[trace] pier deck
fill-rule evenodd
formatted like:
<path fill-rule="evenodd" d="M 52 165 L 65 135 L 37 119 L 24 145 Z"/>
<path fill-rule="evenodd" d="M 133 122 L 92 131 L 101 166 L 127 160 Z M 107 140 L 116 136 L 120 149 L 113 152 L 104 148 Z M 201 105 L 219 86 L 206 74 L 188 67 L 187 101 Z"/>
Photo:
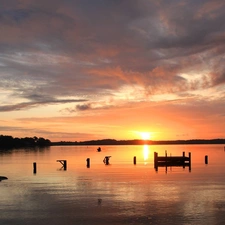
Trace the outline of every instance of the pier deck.
<path fill-rule="evenodd" d="M 157 171 L 158 167 L 161 167 L 166 166 L 164 167 L 171 166 L 184 166 L 182 167 L 188 166 L 190 170 L 191 166 L 191 154 L 189 151 L 189 157 L 185 156 L 185 152 L 184 151 L 182 156 L 167 156 L 167 153 L 165 153 L 165 156 L 158 156 L 158 153 L 156 152 L 154 152 L 154 166 Z"/>

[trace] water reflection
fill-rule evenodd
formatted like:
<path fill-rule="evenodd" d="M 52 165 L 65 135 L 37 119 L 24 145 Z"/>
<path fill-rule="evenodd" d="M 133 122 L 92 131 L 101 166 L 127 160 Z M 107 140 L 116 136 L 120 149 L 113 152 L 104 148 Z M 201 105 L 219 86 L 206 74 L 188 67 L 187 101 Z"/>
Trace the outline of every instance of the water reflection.
<path fill-rule="evenodd" d="M 145 160 L 144 164 L 147 164 L 146 160 L 147 161 L 149 157 L 149 145 L 143 145 L 143 152 L 144 162 Z"/>
<path fill-rule="evenodd" d="M 153 152 L 159 152 L 159 156 L 165 153 L 165 146 L 145 146 L 105 146 L 102 152 L 96 152 L 96 147 L 52 147 L 51 150 L 39 153 L 35 152 L 17 151 L 13 154 L 0 155 L 1 175 L 7 175 L 9 180 L 0 182 L 0 197 L 1 201 L 0 208 L 0 224 L 30 224 L 34 225 L 45 224 L 68 224 L 97 225 L 104 224 L 111 225 L 134 224 L 138 225 L 149 224 L 171 224 L 175 225 L 198 224 L 224 224 L 225 198 L 225 160 L 223 147 L 202 146 L 166 146 L 167 150 L 175 155 L 180 155 L 183 150 L 193 152 L 193 173 L 187 173 L 180 167 L 175 167 L 164 174 L 164 168 L 159 168 L 159 172 L 155 173 Z M 63 173 L 57 170 L 59 164 L 58 159 L 66 159 L 69 167 Z M 112 166 L 105 166 L 102 161 L 106 155 L 112 155 Z M 32 164 L 35 160 L 38 165 L 38 172 L 34 177 L 32 173 Z M 137 159 L 143 161 L 133 167 L 132 158 L 137 155 Z M 209 155 L 210 161 L 206 168 L 204 163 L 205 154 Z M 86 158 L 91 159 L 91 165 L 89 169 L 86 168 Z M 143 167 L 143 162 L 148 164 Z"/>

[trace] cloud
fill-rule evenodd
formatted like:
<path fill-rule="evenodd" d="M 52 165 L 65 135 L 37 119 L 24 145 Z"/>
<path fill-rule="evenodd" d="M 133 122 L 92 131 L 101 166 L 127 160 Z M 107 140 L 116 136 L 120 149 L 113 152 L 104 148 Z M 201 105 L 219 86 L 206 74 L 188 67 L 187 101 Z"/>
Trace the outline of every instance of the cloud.
<path fill-rule="evenodd" d="M 43 100 L 27 102 L 20 103 L 12 105 L 4 105 L 0 106 L 0 112 L 15 111 L 24 110 L 39 106 L 47 105 L 52 104 L 57 104 L 74 103 L 87 101 L 84 99 L 79 99 L 75 100 L 67 99 L 63 99 L 59 100 L 55 99 L 47 100 L 49 99 L 43 99 Z M 30 96 L 30 98 L 37 99 L 41 99 L 42 97 L 43 96 L 34 95 L 32 96 Z"/>
<path fill-rule="evenodd" d="M 216 100 L 221 101 L 225 80 L 224 54 L 225 46 L 225 4 L 223 0 L 186 1 L 170 0 L 155 1 L 137 0 L 122 1 L 116 0 L 97 0 L 93 1 L 85 0 L 66 1 L 54 0 L 30 0 L 8 1 L 2 0 L 0 14 L 0 26 L 2 33 L 0 37 L 0 112 L 23 111 L 43 105 L 63 104 L 57 113 L 67 113 L 75 115 L 94 113 L 109 109 L 114 110 L 127 105 L 142 102 L 148 104 L 165 102 L 169 100 L 187 102 L 191 99 L 193 104 L 200 99 L 206 98 L 209 103 Z"/>
<path fill-rule="evenodd" d="M 1 25 L 5 31 L 1 41 L 5 46 L 1 45 L 3 62 L 6 66 L 5 70 L 12 75 L 14 80 L 16 71 L 19 80 L 29 82 L 38 87 L 42 84 L 42 91 L 53 95 L 58 94 L 62 96 L 69 95 L 87 95 L 98 94 L 103 91 L 118 89 L 125 84 L 138 84 L 145 86 L 147 90 L 156 90 L 158 86 L 162 91 L 165 86 L 165 92 L 173 89 L 179 90 L 181 86 L 188 88 L 188 84 L 184 85 L 185 80 L 179 79 L 179 73 L 196 68 L 198 73 L 204 65 L 201 61 L 202 54 L 206 54 L 209 61 L 216 56 L 216 51 L 212 52 L 213 49 L 223 46 L 225 28 L 223 24 L 224 15 L 221 9 L 225 6 L 219 1 L 213 4 L 214 17 L 206 17 L 203 12 L 207 12 L 207 1 L 203 5 L 199 2 L 186 2 L 180 3 L 176 1 L 155 3 L 150 1 L 142 1 L 107 1 L 107 4 L 100 1 L 93 3 L 86 1 L 63 2 L 55 1 L 53 9 L 49 6 L 54 2 L 50 1 L 43 5 L 36 2 L 24 3 L 22 8 L 16 3 L 14 7 L 6 2 L 1 12 Z M 211 64 L 207 68 L 215 75 L 214 64 L 211 60 Z"/>
<path fill-rule="evenodd" d="M 87 110 L 91 108 L 91 105 L 89 104 L 85 104 L 83 105 L 78 105 L 77 104 L 76 109 L 82 111 Z"/>
<path fill-rule="evenodd" d="M 70 139 L 74 141 L 79 140 L 84 140 L 88 138 L 88 140 L 91 140 L 93 138 L 93 134 L 80 132 L 64 132 L 52 131 L 48 131 L 44 129 L 40 129 L 16 126 L 0 126 L 0 132 L 8 132 L 9 134 L 10 135 L 16 132 L 16 136 L 14 137 L 25 137 L 23 136 L 17 136 L 18 133 L 27 134 L 28 134 L 31 136 L 35 136 L 35 135 L 39 137 L 47 136 L 52 140 L 59 137 L 61 138 L 60 140 Z"/>

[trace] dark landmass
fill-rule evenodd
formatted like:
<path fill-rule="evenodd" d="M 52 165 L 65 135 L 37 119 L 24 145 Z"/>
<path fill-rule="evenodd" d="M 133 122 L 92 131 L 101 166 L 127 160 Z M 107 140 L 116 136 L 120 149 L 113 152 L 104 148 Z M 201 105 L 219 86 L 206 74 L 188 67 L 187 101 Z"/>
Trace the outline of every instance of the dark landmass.
<path fill-rule="evenodd" d="M 40 147 L 44 147 L 51 146 L 51 141 L 47 139 L 45 139 L 41 137 L 39 138 L 35 136 L 35 137 L 16 138 L 15 138 L 11 136 L 0 135 L 0 149 L 6 149 L 21 148 L 25 148 Z"/>
<path fill-rule="evenodd" d="M 79 141 L 71 142 L 64 141 L 56 142 L 52 142 L 49 140 L 42 137 L 39 138 L 35 136 L 34 137 L 16 138 L 9 136 L 0 135 L 0 150 L 3 149 L 29 148 L 38 147 L 59 146 L 83 146 L 95 145 L 99 146 L 106 145 L 146 145 L 144 144 L 153 145 L 182 145 L 187 144 L 185 145 L 192 144 L 225 144 L 225 139 L 201 139 L 181 140 L 141 140 L 137 139 L 133 140 L 123 140 L 107 139 L 97 140 L 83 141 L 77 142 Z"/>
<path fill-rule="evenodd" d="M 122 140 L 108 139 L 104 139 L 102 140 L 95 140 L 76 142 L 67 142 L 63 141 L 59 142 L 52 142 L 52 145 L 97 145 L 142 145 L 146 144 L 151 145 L 163 145 L 188 144 L 225 144 L 225 139 L 211 139 L 209 140 L 205 139 L 201 139 L 181 140 L 160 140 L 156 141 L 150 140 L 141 140 L 137 139 L 133 140 Z"/>

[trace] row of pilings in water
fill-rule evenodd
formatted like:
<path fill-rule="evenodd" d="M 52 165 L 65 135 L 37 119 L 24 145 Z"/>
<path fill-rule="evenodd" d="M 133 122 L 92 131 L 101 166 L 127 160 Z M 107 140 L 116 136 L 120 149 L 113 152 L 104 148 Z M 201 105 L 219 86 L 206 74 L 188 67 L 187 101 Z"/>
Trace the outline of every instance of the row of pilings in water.
<path fill-rule="evenodd" d="M 189 170 L 191 170 L 191 154 L 189 151 L 189 155 L 187 158 L 184 151 L 182 156 L 167 156 L 167 152 L 165 152 L 165 156 L 158 156 L 158 152 L 154 152 L 154 167 L 156 171 L 158 171 L 158 167 L 180 166 L 182 166 L 184 169 L 186 165 L 187 166 L 189 167 Z M 62 165 L 61 169 L 66 170 L 67 170 L 67 160 L 55 160 L 58 162 Z M 111 156 L 105 156 L 104 160 L 103 158 L 103 163 L 106 165 L 110 165 L 109 160 Z M 36 174 L 37 172 L 37 163 L 35 162 L 33 162 L 33 173 Z M 86 161 L 86 167 L 89 168 L 90 168 L 91 162 L 90 158 L 87 158 Z M 136 165 L 137 161 L 137 159 L 135 155 L 133 158 L 133 164 Z M 208 164 L 208 155 L 205 155 L 205 164 Z"/>

